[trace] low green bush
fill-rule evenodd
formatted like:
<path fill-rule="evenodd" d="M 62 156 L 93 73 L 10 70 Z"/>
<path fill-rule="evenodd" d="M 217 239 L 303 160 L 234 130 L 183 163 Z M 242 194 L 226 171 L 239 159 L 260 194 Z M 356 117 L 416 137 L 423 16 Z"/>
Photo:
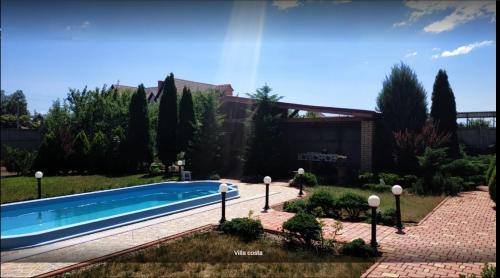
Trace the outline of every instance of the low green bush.
<path fill-rule="evenodd" d="M 34 161 L 36 157 L 36 152 L 32 152 L 22 149 L 12 148 L 8 146 L 4 146 L 4 151 L 5 150 L 3 159 L 3 163 L 6 168 L 8 172 L 13 172 L 24 175 L 29 173 L 32 169 Z"/>
<path fill-rule="evenodd" d="M 399 183 L 401 179 L 400 179 L 399 175 L 398 175 L 394 173 L 379 173 L 379 179 L 383 180 L 385 184 L 393 186 L 394 185 Z"/>
<path fill-rule="evenodd" d="M 369 172 L 365 172 L 360 174 L 359 174 L 357 179 L 358 185 L 362 186 L 368 184 L 372 184 L 378 182 L 377 177 L 374 173 Z"/>
<path fill-rule="evenodd" d="M 158 175 L 162 173 L 162 164 L 157 162 L 154 162 L 150 164 L 149 169 L 149 174 L 152 175 Z"/>
<path fill-rule="evenodd" d="M 396 209 L 392 208 L 390 208 L 386 210 L 378 213 L 377 218 L 377 223 L 379 223 L 386 226 L 395 226 L 397 221 L 397 218 Z"/>
<path fill-rule="evenodd" d="M 456 176 L 445 178 L 444 177 L 444 181 L 443 185 L 444 187 L 443 191 L 448 195 L 455 196 L 460 192 L 464 190 L 464 179 L 460 177 Z"/>
<path fill-rule="evenodd" d="M 490 176 L 490 179 L 488 183 L 488 186 L 491 199 L 496 203 L 496 167 L 495 167 L 492 172 Z"/>
<path fill-rule="evenodd" d="M 406 188 L 410 188 L 418 181 L 418 177 L 414 175 L 404 175 L 401 180 L 400 185 Z"/>
<path fill-rule="evenodd" d="M 342 210 L 342 211 L 346 213 L 349 219 L 358 219 L 362 214 L 366 214 L 366 212 L 369 208 L 369 206 L 366 198 L 360 195 L 352 193 L 346 193 L 339 199 L 337 204 Z"/>
<path fill-rule="evenodd" d="M 338 210 L 338 206 L 337 201 L 329 191 L 324 190 L 314 191 L 308 200 L 308 210 L 312 212 L 316 212 L 320 210 L 325 216 L 338 217 L 339 215 Z"/>
<path fill-rule="evenodd" d="M 358 257 L 372 257 L 377 256 L 378 253 L 377 250 L 370 245 L 366 244 L 364 240 L 362 239 L 357 239 L 353 241 L 344 245 L 341 250 L 342 254 L 349 256 Z"/>
<path fill-rule="evenodd" d="M 259 220 L 252 219 L 248 217 L 242 218 L 235 218 L 229 221 L 224 222 L 220 226 L 220 230 L 225 233 L 234 235 L 239 237 L 245 241 L 252 241 L 258 239 L 264 232 L 262 224 Z"/>
<path fill-rule="evenodd" d="M 313 241 L 320 240 L 321 234 L 321 226 L 314 215 L 311 214 L 304 211 L 300 211 L 294 216 L 285 222 L 283 224 L 283 230 L 287 236 L 291 241 L 296 240 L 307 245 L 311 245 Z"/>
<path fill-rule="evenodd" d="M 220 180 L 220 175 L 215 173 L 216 174 L 212 174 L 207 178 L 210 180 Z"/>
<path fill-rule="evenodd" d="M 310 172 L 305 172 L 302 176 L 297 174 L 294 176 L 293 180 L 293 184 L 294 186 L 298 186 L 300 181 L 303 185 L 303 186 L 307 186 L 312 187 L 318 185 L 318 180 L 315 174 L 314 174 Z"/>
<path fill-rule="evenodd" d="M 377 192 L 391 192 L 392 187 L 391 185 L 377 184 L 365 184 L 362 188 L 370 191 Z"/>
<path fill-rule="evenodd" d="M 496 266 L 493 266 L 486 263 L 481 273 L 481 278 L 496 278 Z M 478 278 L 477 275 L 473 274 L 465 275 L 466 274 L 461 274 L 460 273 L 459 278 Z"/>
<path fill-rule="evenodd" d="M 307 210 L 308 203 L 304 200 L 295 200 L 293 201 L 286 201 L 283 206 L 283 210 L 286 212 L 296 213 L 300 211 L 304 211 Z"/>

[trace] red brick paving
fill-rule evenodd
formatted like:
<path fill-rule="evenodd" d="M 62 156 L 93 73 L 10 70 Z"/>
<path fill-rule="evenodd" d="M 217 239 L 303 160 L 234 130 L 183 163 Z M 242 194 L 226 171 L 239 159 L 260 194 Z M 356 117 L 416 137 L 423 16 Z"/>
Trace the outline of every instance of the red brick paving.
<path fill-rule="evenodd" d="M 443 203 L 418 225 L 406 228 L 404 235 L 397 234 L 394 228 L 383 226 L 377 226 L 377 238 L 383 255 L 379 262 L 372 266 L 362 277 L 457 277 L 461 274 L 480 274 L 485 263 L 496 263 L 496 212 L 487 192 L 479 191 L 461 193 L 458 197 L 449 198 Z M 365 223 L 353 223 L 343 222 L 342 234 L 337 237 L 337 241 L 346 242 L 360 237 L 369 242 L 371 234 L 370 225 Z M 259 216 L 265 228 L 280 231 L 282 223 L 294 215 L 290 213 L 273 211 Z M 324 219 L 325 224 L 327 224 L 325 236 L 331 238 L 331 219 Z"/>

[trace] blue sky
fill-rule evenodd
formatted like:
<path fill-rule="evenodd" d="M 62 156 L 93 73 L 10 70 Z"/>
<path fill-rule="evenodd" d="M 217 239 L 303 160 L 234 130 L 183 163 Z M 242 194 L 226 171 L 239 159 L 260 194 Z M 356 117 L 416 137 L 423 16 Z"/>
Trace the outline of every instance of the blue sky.
<path fill-rule="evenodd" d="M 55 99 L 65 97 L 69 88 L 100 87 L 105 84 L 139 85 L 154 86 L 171 71 L 179 78 L 214 84 L 230 83 L 240 97 L 267 83 L 288 102 L 365 109 L 375 109 L 375 100 L 384 80 L 393 65 L 403 61 L 414 69 L 430 97 L 435 76 L 439 69 L 445 69 L 456 96 L 458 111 L 496 110 L 496 2 L 456 2 L 393 2 L 329 1 L 322 0 L 250 2 L 210 1 L 96 1 L 39 1 L 3 0 L 1 9 L 1 88 L 11 94 L 16 88 L 25 91 L 30 111 L 46 112 Z"/>

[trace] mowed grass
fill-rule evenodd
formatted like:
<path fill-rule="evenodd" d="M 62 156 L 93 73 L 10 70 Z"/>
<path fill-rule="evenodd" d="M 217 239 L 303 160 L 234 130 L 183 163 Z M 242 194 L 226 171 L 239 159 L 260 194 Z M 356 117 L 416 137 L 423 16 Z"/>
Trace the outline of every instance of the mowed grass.
<path fill-rule="evenodd" d="M 42 178 L 42 197 L 52 197 L 87 192 L 145 184 L 159 182 L 169 180 L 161 176 L 147 176 L 143 174 L 136 174 L 134 175 L 120 176 L 114 177 L 98 175 L 80 175 L 58 176 L 48 176 Z M 15 177 L 3 177 L 0 179 L 1 203 L 6 203 L 33 199 L 37 198 L 37 180 L 33 177 L 17 176 Z"/>
<path fill-rule="evenodd" d="M 404 192 L 401 198 L 401 206 L 402 222 L 410 222 L 417 223 L 425 217 L 429 213 L 440 203 L 445 199 L 445 196 L 424 196 L 414 195 Z M 383 211 L 390 208 L 395 208 L 395 196 L 390 192 L 386 192 L 382 193 L 378 192 L 373 192 L 363 189 L 337 186 L 319 186 L 306 189 L 310 192 L 321 190 L 326 190 L 331 192 L 337 199 L 347 192 L 358 194 L 367 198 L 373 194 L 379 196 L 381 200 L 381 204 L 379 209 Z"/>
<path fill-rule="evenodd" d="M 280 241 L 272 240 L 266 237 L 250 243 L 244 242 L 235 237 L 212 231 L 193 235 L 179 240 L 165 243 L 113 259 L 100 264 L 65 274 L 61 277 L 198 277 L 337 277 L 359 277 L 374 263 L 375 259 L 360 259 L 331 254 L 323 254 L 310 250 L 295 249 L 284 247 Z M 233 253 L 238 250 L 251 251 L 262 251 L 263 256 L 238 256 Z"/>

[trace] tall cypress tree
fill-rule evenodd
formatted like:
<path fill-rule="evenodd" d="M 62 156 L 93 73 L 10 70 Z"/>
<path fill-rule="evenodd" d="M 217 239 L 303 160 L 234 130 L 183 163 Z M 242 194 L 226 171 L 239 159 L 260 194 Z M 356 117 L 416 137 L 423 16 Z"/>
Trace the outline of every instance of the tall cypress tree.
<path fill-rule="evenodd" d="M 251 125 L 251 135 L 246 152 L 246 157 L 244 167 L 244 175 L 248 177 L 260 177 L 272 173 L 279 176 L 283 173 L 283 167 L 284 163 L 282 158 L 283 148 L 283 134 L 281 128 L 281 118 L 282 112 L 276 106 L 276 102 L 282 98 L 277 95 L 270 95 L 271 88 L 266 85 L 257 90 L 255 94 L 249 95 L 254 101 L 253 114 Z"/>
<path fill-rule="evenodd" d="M 136 93 L 134 93 L 131 99 L 129 107 L 129 118 L 127 140 L 128 151 L 130 162 L 129 167 L 133 170 L 135 170 L 142 165 L 151 162 L 152 158 L 151 140 L 150 131 L 150 123 L 147 103 L 145 89 L 143 84 L 140 84 Z"/>
<path fill-rule="evenodd" d="M 382 113 L 381 117 L 383 123 L 388 130 L 392 132 L 404 131 L 415 132 L 419 132 L 425 124 L 427 117 L 427 103 L 425 90 L 417 78 L 416 74 L 408 65 L 401 63 L 400 65 L 396 65 L 392 68 L 390 76 L 384 80 L 382 90 L 379 94 L 377 100 L 377 110 Z"/>
<path fill-rule="evenodd" d="M 458 125 L 457 124 L 457 114 L 455 98 L 454 94 L 449 83 L 447 73 L 443 70 L 439 70 L 434 83 L 432 96 L 431 117 L 435 125 L 440 133 L 445 133 L 450 134 L 450 139 L 447 145 L 448 149 L 448 155 L 453 158 L 458 158 L 460 154 L 457 132 Z"/>
<path fill-rule="evenodd" d="M 164 80 L 162 91 L 162 95 L 160 100 L 157 131 L 157 138 L 156 136 L 158 156 L 164 165 L 169 165 L 175 162 L 178 151 L 177 142 L 176 138 L 177 134 L 177 90 L 175 86 L 175 82 L 173 72 Z"/>
<path fill-rule="evenodd" d="M 192 95 L 190 90 L 184 87 L 182 96 L 180 101 L 179 108 L 179 115 L 178 138 L 178 145 L 179 151 L 186 151 L 190 141 L 192 141 L 195 130 L 195 114 L 193 104 L 193 100 Z"/>

